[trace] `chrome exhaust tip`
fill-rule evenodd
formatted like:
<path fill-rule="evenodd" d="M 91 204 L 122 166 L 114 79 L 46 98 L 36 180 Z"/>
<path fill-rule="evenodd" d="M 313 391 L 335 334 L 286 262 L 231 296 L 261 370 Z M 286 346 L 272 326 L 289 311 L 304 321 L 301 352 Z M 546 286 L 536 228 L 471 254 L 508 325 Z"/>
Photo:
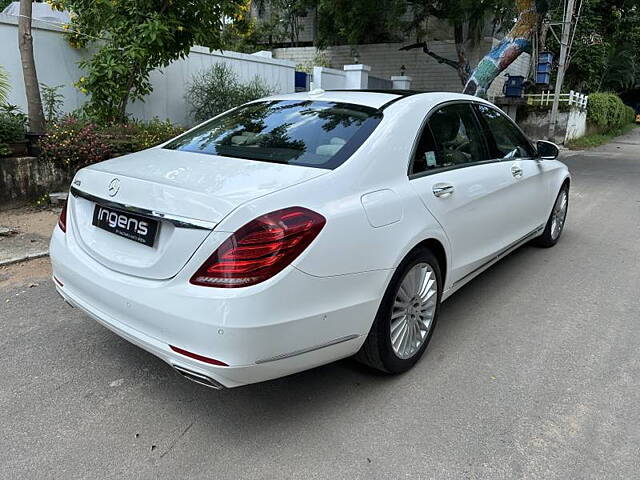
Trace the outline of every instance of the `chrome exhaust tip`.
<path fill-rule="evenodd" d="M 183 377 L 191 381 L 207 387 L 212 388 L 216 390 L 221 390 L 226 388 L 223 385 L 211 378 L 205 375 L 188 369 L 177 365 L 172 365 L 173 369 L 179 373 Z"/>

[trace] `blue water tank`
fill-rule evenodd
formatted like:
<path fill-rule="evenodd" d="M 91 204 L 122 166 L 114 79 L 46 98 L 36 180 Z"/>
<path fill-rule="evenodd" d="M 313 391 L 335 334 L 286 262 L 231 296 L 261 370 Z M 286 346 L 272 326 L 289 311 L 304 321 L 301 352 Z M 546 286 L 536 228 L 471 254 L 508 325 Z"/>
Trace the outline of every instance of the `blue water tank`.
<path fill-rule="evenodd" d="M 544 73 L 538 72 L 536 75 L 536 84 L 541 85 L 550 85 L 551 75 L 550 73 Z"/>
<path fill-rule="evenodd" d="M 536 70 L 536 84 L 541 85 L 549 85 L 551 78 L 552 64 L 554 56 L 551 52 L 541 52 L 538 56 L 538 62 Z"/>
<path fill-rule="evenodd" d="M 551 72 L 552 64 L 550 63 L 539 63 L 537 67 L 537 73 L 549 73 Z"/>
<path fill-rule="evenodd" d="M 295 91 L 298 92 L 303 91 L 307 91 L 308 89 L 308 74 L 305 72 L 296 71 L 295 74 Z"/>
<path fill-rule="evenodd" d="M 554 56 L 553 53 L 549 52 L 540 52 L 538 58 L 538 63 L 541 64 L 551 64 L 553 61 Z"/>
<path fill-rule="evenodd" d="M 525 76 L 514 76 L 508 75 L 508 79 L 505 83 L 504 92 L 506 97 L 521 97 L 523 93 L 524 88 L 524 84 Z"/>

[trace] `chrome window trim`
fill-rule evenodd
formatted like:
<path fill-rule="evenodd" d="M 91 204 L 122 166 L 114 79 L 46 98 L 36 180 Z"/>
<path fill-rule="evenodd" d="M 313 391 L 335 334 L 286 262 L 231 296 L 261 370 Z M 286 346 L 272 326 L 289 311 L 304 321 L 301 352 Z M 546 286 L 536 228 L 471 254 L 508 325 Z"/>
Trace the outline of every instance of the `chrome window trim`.
<path fill-rule="evenodd" d="M 532 160 L 539 161 L 540 157 L 528 157 L 509 159 L 502 158 L 496 159 L 489 159 L 482 161 L 456 165 L 449 167 L 442 167 L 432 170 L 416 173 L 412 173 L 414 157 L 422 135 L 424 128 L 428 126 L 428 122 L 435 111 L 442 107 L 454 104 L 466 104 L 471 107 L 477 122 L 488 153 L 490 154 L 488 140 L 480 119 L 476 110 L 477 106 L 485 106 L 497 111 L 508 118 L 512 123 L 523 135 L 533 148 L 533 146 L 529 139 L 515 122 L 507 115 L 491 104 L 471 99 L 457 99 L 455 100 L 447 100 L 437 104 L 430 109 L 423 120 L 413 143 L 410 154 L 407 170 L 407 176 L 410 181 L 428 176 L 462 168 L 467 168 L 475 166 L 484 165 L 506 161 L 525 161 Z M 532 149 L 535 153 L 535 148 Z M 406 97 L 399 97 L 401 99 Z"/>
<path fill-rule="evenodd" d="M 101 198 L 82 191 L 77 188 L 72 186 L 69 191 L 73 196 L 82 198 L 104 206 L 131 212 L 136 214 L 154 219 L 171 223 L 178 228 L 192 229 L 213 230 L 217 223 L 201 220 L 193 219 L 176 215 L 168 214 L 161 212 L 137 207 Z"/>

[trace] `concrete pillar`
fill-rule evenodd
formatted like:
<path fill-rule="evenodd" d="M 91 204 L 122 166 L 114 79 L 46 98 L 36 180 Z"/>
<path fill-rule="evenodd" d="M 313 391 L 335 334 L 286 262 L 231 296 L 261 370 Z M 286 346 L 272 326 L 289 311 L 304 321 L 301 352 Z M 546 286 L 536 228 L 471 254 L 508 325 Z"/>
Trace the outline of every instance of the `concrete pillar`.
<path fill-rule="evenodd" d="M 410 90 L 411 87 L 412 77 L 408 76 L 392 76 L 391 79 L 393 86 L 392 88 L 395 90 Z"/>
<path fill-rule="evenodd" d="M 345 77 L 345 89 L 368 89 L 368 78 L 371 67 L 367 65 L 359 64 L 354 64 L 352 65 L 346 65 L 343 67 L 346 74 Z"/>
<path fill-rule="evenodd" d="M 517 104 L 510 104 L 502 107 L 507 114 L 512 120 L 516 121 L 517 110 L 518 106 Z"/>

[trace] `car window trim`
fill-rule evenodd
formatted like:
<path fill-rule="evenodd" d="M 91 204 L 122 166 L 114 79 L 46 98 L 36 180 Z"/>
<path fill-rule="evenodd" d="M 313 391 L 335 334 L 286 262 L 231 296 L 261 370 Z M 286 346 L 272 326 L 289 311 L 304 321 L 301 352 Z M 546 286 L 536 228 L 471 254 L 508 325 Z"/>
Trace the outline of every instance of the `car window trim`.
<path fill-rule="evenodd" d="M 201 128 L 207 126 L 214 121 L 239 109 L 251 105 L 266 103 L 275 103 L 289 101 L 305 101 L 301 100 L 273 99 L 268 98 L 254 100 L 228 110 L 194 127 L 157 147 L 174 151 L 192 153 L 200 155 L 205 155 L 268 163 L 277 163 L 283 165 L 295 166 L 307 168 L 315 168 L 325 170 L 335 170 L 346 163 L 367 141 L 378 127 L 384 118 L 384 114 L 381 109 L 344 101 L 333 101 L 318 99 L 306 100 L 313 102 L 324 102 L 337 104 L 348 107 L 356 107 L 371 111 L 369 115 L 343 147 L 325 165 L 310 165 L 303 163 L 275 162 L 266 159 L 252 158 L 215 154 L 192 150 L 178 150 L 171 147 L 173 143 Z"/>
<path fill-rule="evenodd" d="M 494 135 L 489 126 L 488 122 L 483 117 L 479 109 L 480 106 L 484 106 L 496 112 L 507 119 L 520 133 L 527 143 L 533 152 L 537 152 L 532 143 L 527 136 L 513 119 L 493 106 L 482 102 L 473 102 L 473 108 L 478 118 L 482 125 L 483 132 L 486 137 L 490 137 L 497 151 L 497 143 Z M 540 158 L 535 156 L 530 156 L 518 158 L 496 158 L 496 160 L 504 161 L 525 160 L 534 160 Z M 490 154 L 494 153 L 489 148 Z M 486 139 L 489 145 L 489 138 Z"/>
<path fill-rule="evenodd" d="M 419 145 L 425 126 L 429 128 L 435 142 L 435 137 L 428 123 L 435 111 L 445 106 L 459 104 L 465 104 L 469 106 L 473 113 L 474 121 L 482 138 L 483 147 L 488 157 L 490 153 L 482 126 L 479 122 L 473 105 L 478 104 L 487 105 L 483 102 L 463 99 L 457 99 L 455 100 L 449 100 L 441 102 L 435 105 L 428 111 L 414 140 L 409 159 L 407 170 L 407 177 L 411 180 L 447 171 L 479 165 L 484 165 L 497 162 L 500 160 L 491 159 L 448 167 L 442 167 L 432 170 L 416 173 L 411 173 L 414 165 L 416 151 Z"/>
<path fill-rule="evenodd" d="M 447 167 L 442 167 L 437 169 L 424 171 L 419 173 L 411 174 L 408 176 L 409 180 L 412 180 L 441 173 L 447 172 L 455 170 L 477 166 L 481 166 L 496 163 L 500 163 L 502 160 L 489 159 L 491 160 L 486 160 L 464 164 L 455 165 Z"/>

